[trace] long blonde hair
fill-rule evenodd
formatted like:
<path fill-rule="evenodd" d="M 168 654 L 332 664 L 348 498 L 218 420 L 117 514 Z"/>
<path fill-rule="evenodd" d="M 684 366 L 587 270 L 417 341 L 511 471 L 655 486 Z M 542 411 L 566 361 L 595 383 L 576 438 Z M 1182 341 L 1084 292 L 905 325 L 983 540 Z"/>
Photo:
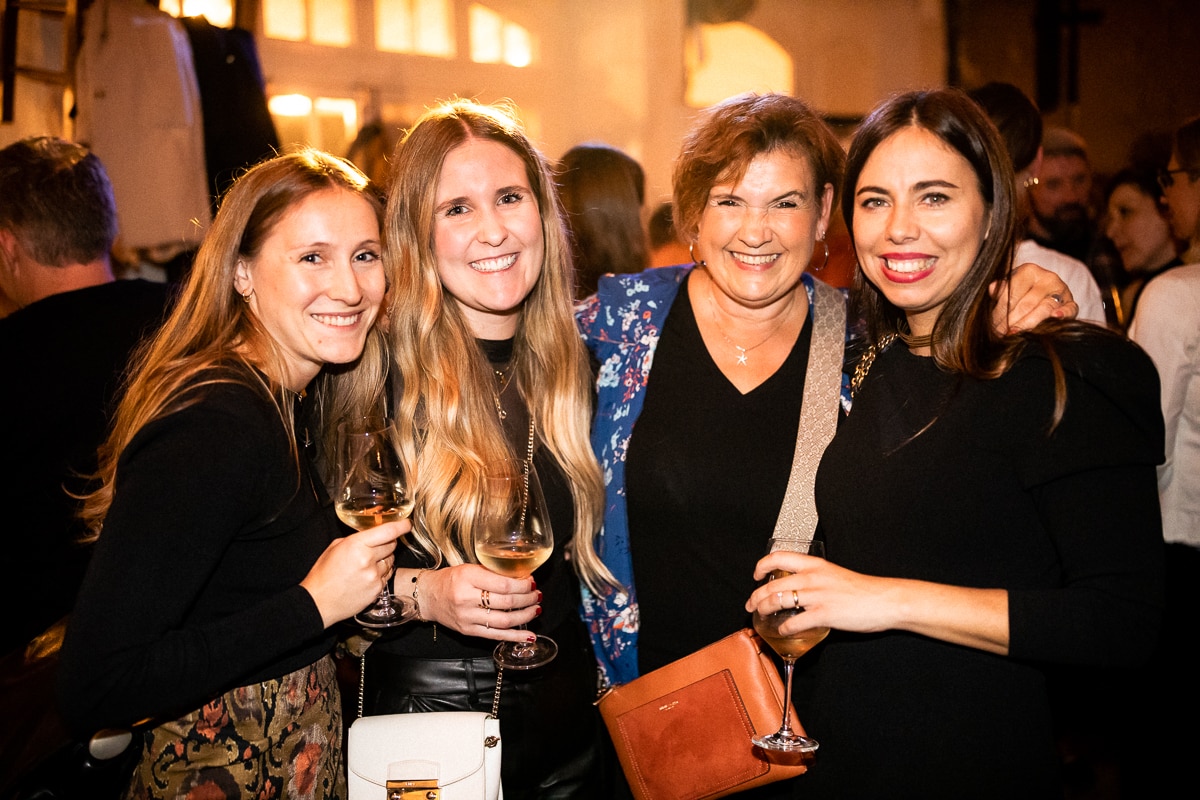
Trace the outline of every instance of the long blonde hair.
<path fill-rule="evenodd" d="M 590 445 L 591 373 L 572 312 L 573 274 L 562 216 L 549 164 L 529 140 L 509 108 L 454 99 L 426 112 L 405 135 L 394 153 L 386 213 L 384 260 L 392 279 L 389 308 L 395 364 L 399 371 L 395 416 L 401 452 L 417 502 L 413 531 L 420 546 L 437 559 L 451 564 L 476 561 L 469 541 L 470 524 L 480 503 L 484 463 L 512 454 L 494 407 L 494 374 L 457 304 L 449 300 L 440 280 L 434 242 L 435 197 L 444 159 L 449 152 L 472 138 L 498 142 L 520 157 L 540 210 L 545 255 L 540 275 L 524 303 L 513 347 L 514 379 L 537 424 L 540 443 L 547 447 L 569 479 L 575 507 L 573 566 L 591 589 L 616 582 L 595 553 L 594 538 L 600 526 L 603 498 L 602 476 Z"/>
<path fill-rule="evenodd" d="M 234 381 L 244 371 L 264 393 L 275 398 L 289 442 L 295 425 L 293 395 L 278 379 L 286 373 L 278 345 L 233 286 L 238 260 L 252 260 L 281 218 L 303 199 L 319 191 L 335 188 L 353 192 L 370 201 L 382 225 L 383 203 L 368 178 L 349 162 L 318 150 L 307 149 L 260 162 L 241 176 L 228 191 L 166 320 L 153 337 L 143 343 L 134 357 L 110 433 L 99 454 L 98 489 L 85 496 L 81 514 L 93 539 L 97 537 L 112 501 L 119 457 L 136 434 L 150 422 L 186 408 L 197 400 L 193 389 L 206 383 Z M 385 333 L 378 328 L 369 334 L 364 355 L 353 365 L 340 365 L 342 389 L 335 394 L 324 371 L 311 388 L 317 422 L 350 412 L 336 410 L 363 408 L 382 395 L 387 357 Z M 236 364 L 251 368 L 234 372 L 221 368 Z M 301 455 L 293 449 L 299 482 Z M 354 381 L 344 374 L 354 366 Z"/>

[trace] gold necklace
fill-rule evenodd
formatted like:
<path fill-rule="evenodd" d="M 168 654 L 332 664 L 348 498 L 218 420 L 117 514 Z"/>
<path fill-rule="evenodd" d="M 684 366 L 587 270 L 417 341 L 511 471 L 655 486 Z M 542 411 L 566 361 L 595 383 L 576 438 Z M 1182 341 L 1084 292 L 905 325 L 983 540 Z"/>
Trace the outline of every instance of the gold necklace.
<path fill-rule="evenodd" d="M 733 341 L 725 332 L 718 320 L 718 310 L 715 299 L 714 291 L 710 281 L 708 296 L 713 323 L 725 342 L 738 351 L 736 363 L 741 366 L 748 366 L 748 353 L 764 344 L 773 337 L 787 319 L 787 312 L 780 313 L 780 319 L 760 341 L 748 347 L 740 345 Z"/>
<path fill-rule="evenodd" d="M 510 377 L 504 370 L 493 367 L 497 388 L 493 389 L 493 394 L 495 406 L 499 418 L 503 421 L 507 418 L 507 413 L 502 407 L 501 400 L 501 396 L 507 388 L 510 382 Z"/>

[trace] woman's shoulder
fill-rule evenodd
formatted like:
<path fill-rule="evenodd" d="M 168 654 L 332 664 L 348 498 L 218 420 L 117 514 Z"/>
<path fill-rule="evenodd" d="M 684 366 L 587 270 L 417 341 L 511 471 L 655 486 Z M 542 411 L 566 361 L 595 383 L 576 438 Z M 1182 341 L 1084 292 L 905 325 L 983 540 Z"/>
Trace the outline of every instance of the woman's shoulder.
<path fill-rule="evenodd" d="M 1090 323 L 1072 323 L 1048 337 L 1031 336 L 1013 369 L 1043 369 L 1057 362 L 1071 379 L 1081 381 L 1102 391 L 1119 389 L 1131 383 L 1137 386 L 1157 386 L 1157 373 L 1152 361 L 1142 348 L 1123 335 Z"/>
<path fill-rule="evenodd" d="M 1163 431 L 1158 374 L 1149 356 L 1138 346 L 1120 334 L 1086 323 L 1078 323 L 1047 339 L 1032 338 L 1011 370 L 1013 390 L 1008 395 L 1013 404 L 1021 404 L 1027 395 L 1037 395 L 1044 407 L 1060 396 L 1063 402 L 1060 432 L 1066 438 L 1073 430 L 1078 441 L 1103 440 L 1111 445 L 1121 441 L 1152 459 L 1161 451 Z"/>

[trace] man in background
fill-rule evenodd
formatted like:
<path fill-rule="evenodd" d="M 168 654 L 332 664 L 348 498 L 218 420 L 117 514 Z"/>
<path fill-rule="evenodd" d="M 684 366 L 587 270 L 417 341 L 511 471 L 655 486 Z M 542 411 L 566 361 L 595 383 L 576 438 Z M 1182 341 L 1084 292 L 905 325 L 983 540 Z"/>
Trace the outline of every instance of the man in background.
<path fill-rule="evenodd" d="M 4 579 L 0 583 L 0 606 L 8 615 L 0 639 L 0 655 L 16 650 L 71 610 L 89 553 L 74 541 L 81 530 L 74 517 L 77 501 L 68 494 L 86 488 L 85 476 L 96 468 L 95 451 L 105 438 L 109 415 L 128 357 L 144 332 L 162 320 L 168 300 L 167 285 L 140 280 L 114 280 L 110 252 L 117 233 L 116 208 L 111 184 L 101 161 L 83 146 L 57 138 L 40 136 L 24 139 L 0 150 L 0 292 L 11 300 L 16 309 L 0 320 L 0 360 L 6 376 L 6 390 L 0 393 L 0 452 L 5 478 L 0 484 L 0 515 L 9 546 Z"/>
<path fill-rule="evenodd" d="M 1042 161 L 1036 176 L 1038 180 L 1029 186 L 1030 211 L 1029 236 L 1045 247 L 1064 253 L 1085 264 L 1089 262 L 1093 245 L 1099 233 L 1092 201 L 1093 173 L 1085 140 L 1075 132 L 1061 127 L 1047 127 L 1042 138 Z"/>

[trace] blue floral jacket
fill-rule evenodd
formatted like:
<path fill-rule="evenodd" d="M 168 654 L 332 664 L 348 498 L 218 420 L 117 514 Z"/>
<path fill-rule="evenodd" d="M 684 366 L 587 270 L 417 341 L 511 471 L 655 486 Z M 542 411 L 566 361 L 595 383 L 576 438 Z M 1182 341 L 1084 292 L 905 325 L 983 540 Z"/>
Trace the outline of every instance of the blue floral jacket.
<path fill-rule="evenodd" d="M 599 556 L 627 590 L 610 590 L 600 597 L 583 588 L 582 610 L 605 683 L 612 685 L 624 684 L 638 676 L 637 637 L 639 624 L 637 598 L 633 579 L 625 491 L 625 461 L 632 430 L 643 406 L 645 389 L 663 325 L 683 281 L 694 265 L 655 268 L 636 274 L 601 276 L 597 293 L 579 304 L 575 312 L 583 339 L 599 362 L 598 401 L 590 439 L 602 469 L 606 485 L 605 514 L 597 546 Z M 806 272 L 802 277 L 812 314 L 813 280 Z M 848 399 L 848 380 L 843 375 L 843 407 Z"/>

